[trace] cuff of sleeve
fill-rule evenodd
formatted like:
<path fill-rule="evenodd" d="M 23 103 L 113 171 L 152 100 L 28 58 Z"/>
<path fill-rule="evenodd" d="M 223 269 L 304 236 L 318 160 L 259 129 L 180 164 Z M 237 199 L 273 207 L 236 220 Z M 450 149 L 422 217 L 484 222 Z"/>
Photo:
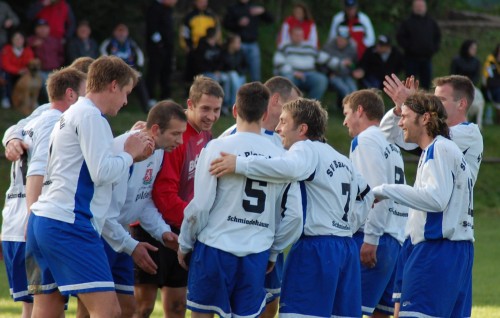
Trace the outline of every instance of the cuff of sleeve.
<path fill-rule="evenodd" d="M 186 254 L 187 254 L 192 251 L 192 248 L 189 248 L 185 246 L 179 245 L 179 249 L 181 253 Z"/>
<path fill-rule="evenodd" d="M 365 233 L 364 236 L 364 242 L 373 245 L 379 245 L 379 241 L 380 237 L 375 235 Z"/>
<path fill-rule="evenodd" d="M 163 233 L 168 232 L 172 232 L 171 227 L 165 223 L 163 221 L 162 223 L 164 224 L 160 224 L 157 230 L 154 234 L 153 237 L 157 240 L 163 244 Z"/>
<path fill-rule="evenodd" d="M 393 107 L 392 110 L 392 114 L 394 115 L 395 119 L 399 120 L 399 119 L 401 116 L 401 114 L 397 114 L 395 110 L 396 110 L 396 107 Z"/>
<path fill-rule="evenodd" d="M 275 262 L 277 261 L 277 258 L 279 254 L 279 252 L 271 252 L 269 257 L 269 261 L 272 262 L 276 263 Z"/>
<path fill-rule="evenodd" d="M 237 156 L 236 160 L 235 173 L 238 174 L 244 174 L 244 173 L 246 170 L 246 165 L 242 159 L 241 157 Z"/>
<path fill-rule="evenodd" d="M 131 237 L 130 237 L 125 241 L 123 252 L 127 253 L 128 255 L 132 255 L 133 252 L 139 243 L 139 242 L 134 239 Z"/>
<path fill-rule="evenodd" d="M 130 154 L 126 152 L 122 152 L 120 155 L 124 160 L 127 165 L 127 166 L 131 166 L 133 163 L 133 158 Z"/>
<path fill-rule="evenodd" d="M 385 185 L 380 185 L 378 186 L 377 186 L 372 189 L 371 190 L 377 200 L 378 198 L 379 202 L 381 200 L 389 198 L 384 194 L 383 186 Z"/>

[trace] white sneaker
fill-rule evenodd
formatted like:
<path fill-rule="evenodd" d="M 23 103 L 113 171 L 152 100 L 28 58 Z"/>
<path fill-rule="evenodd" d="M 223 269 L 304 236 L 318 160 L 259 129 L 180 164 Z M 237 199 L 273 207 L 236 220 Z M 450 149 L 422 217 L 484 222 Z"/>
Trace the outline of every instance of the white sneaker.
<path fill-rule="evenodd" d="M 4 97 L 1 102 L 1 104 L 2 108 L 7 109 L 9 109 L 11 107 L 10 102 L 8 98 Z"/>

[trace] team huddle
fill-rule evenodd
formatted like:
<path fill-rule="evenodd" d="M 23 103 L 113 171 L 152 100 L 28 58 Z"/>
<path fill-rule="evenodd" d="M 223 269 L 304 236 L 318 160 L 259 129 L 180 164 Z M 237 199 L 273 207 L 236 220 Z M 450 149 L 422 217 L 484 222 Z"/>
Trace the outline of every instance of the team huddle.
<path fill-rule="evenodd" d="M 418 82 L 411 78 L 402 82 L 395 76 L 387 76 L 384 89 L 396 106 L 385 113 L 383 100 L 377 91 L 368 89 L 353 92 L 342 100 L 345 125 L 352 139 L 348 158 L 326 143 L 328 114 L 318 101 L 301 97 L 301 91 L 285 77 L 273 77 L 263 84 L 259 82 L 246 83 L 237 92 L 232 112 L 237 123 L 214 140 L 210 130 L 220 115 L 225 92 L 217 82 L 203 75 L 193 78 L 186 109 L 172 101 L 160 101 L 149 112 L 146 123 L 137 123 L 130 131 L 114 138 L 105 116 L 116 116 L 138 80 L 138 73 L 116 57 L 103 56 L 95 60 L 85 58 L 51 74 L 46 85 L 50 101 L 6 131 L 2 141 L 12 165 L 11 178 L 3 212 L 2 243 L 12 298 L 23 303 L 23 317 L 62 317 L 70 295 L 78 297 L 77 317 L 150 317 L 160 289 L 165 317 L 184 317 L 188 307 L 192 317 L 276 317 L 332 317 L 470 317 L 472 308 L 473 220 L 473 190 L 482 158 L 483 142 L 478 126 L 465 120 L 474 96 L 474 86 L 468 78 L 455 75 L 434 79 L 434 94 L 418 91 Z M 414 186 L 407 185 L 401 149 L 420 155 Z"/>

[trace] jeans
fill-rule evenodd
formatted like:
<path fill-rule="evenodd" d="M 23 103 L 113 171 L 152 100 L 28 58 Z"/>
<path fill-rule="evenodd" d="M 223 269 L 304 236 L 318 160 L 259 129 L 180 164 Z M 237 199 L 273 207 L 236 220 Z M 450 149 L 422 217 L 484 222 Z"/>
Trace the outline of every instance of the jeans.
<path fill-rule="evenodd" d="M 244 75 L 242 75 L 235 71 L 229 71 L 227 73 L 229 80 L 230 85 L 229 86 L 230 88 L 228 92 L 225 92 L 225 99 L 227 102 L 228 107 L 232 107 L 235 103 L 236 96 L 237 92 L 242 85 L 246 83 L 246 79 Z"/>
<path fill-rule="evenodd" d="M 253 42 L 251 43 L 242 43 L 241 46 L 242 51 L 249 66 L 250 81 L 261 81 L 261 63 L 260 48 L 258 42 Z"/>
<path fill-rule="evenodd" d="M 342 99 L 347 95 L 357 90 L 357 86 L 356 82 L 352 77 L 348 76 L 341 76 L 333 75 L 335 76 L 331 76 L 329 80 L 331 85 L 338 94 L 339 99 Z"/>
<path fill-rule="evenodd" d="M 304 79 L 300 79 L 293 76 L 293 74 L 289 73 L 283 75 L 293 82 L 298 88 L 306 92 L 307 96 L 312 99 L 321 100 L 328 86 L 328 80 L 325 74 L 315 71 L 309 72 L 304 72 Z"/>

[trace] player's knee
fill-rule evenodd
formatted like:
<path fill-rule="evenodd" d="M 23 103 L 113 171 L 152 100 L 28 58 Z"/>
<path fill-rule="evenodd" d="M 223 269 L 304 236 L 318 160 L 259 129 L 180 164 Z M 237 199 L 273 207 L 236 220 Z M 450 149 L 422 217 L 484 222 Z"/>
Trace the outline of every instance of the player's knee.
<path fill-rule="evenodd" d="M 154 309 L 154 305 L 152 306 L 148 305 L 145 305 L 141 306 L 137 306 L 136 311 L 136 317 L 141 318 L 149 318 L 151 314 L 152 314 Z"/>
<path fill-rule="evenodd" d="M 186 310 L 186 301 L 184 300 L 175 300 L 168 304 L 168 311 L 177 315 L 183 314 Z"/>
<path fill-rule="evenodd" d="M 122 304 L 121 309 L 121 317 L 124 318 L 133 317 L 133 316 L 136 311 L 136 306 L 135 302 L 132 301 L 125 304 Z M 152 310 L 151 308 L 151 310 L 149 314 L 151 314 Z"/>

